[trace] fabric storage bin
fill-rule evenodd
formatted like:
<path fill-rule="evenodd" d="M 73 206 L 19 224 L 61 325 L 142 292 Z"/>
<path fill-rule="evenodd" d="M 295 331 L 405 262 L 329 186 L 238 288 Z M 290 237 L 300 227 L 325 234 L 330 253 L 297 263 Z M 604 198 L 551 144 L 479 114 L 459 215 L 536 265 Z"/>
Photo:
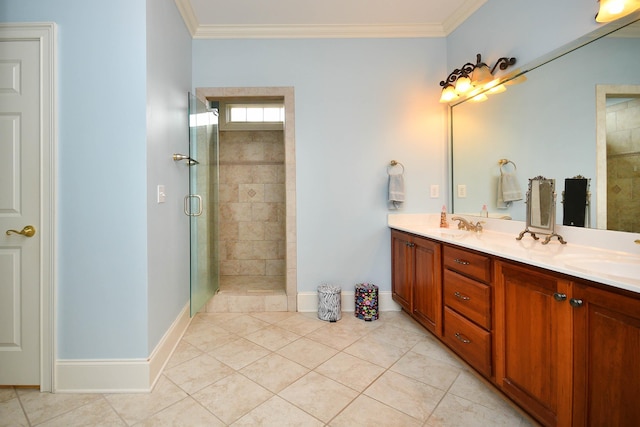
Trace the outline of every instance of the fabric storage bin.
<path fill-rule="evenodd" d="M 335 322 L 341 319 L 341 289 L 340 287 L 328 284 L 323 284 L 318 286 L 318 318 L 326 321 Z"/>
<path fill-rule="evenodd" d="M 378 319 L 378 286 L 367 283 L 355 284 L 355 317 L 369 321 Z"/>

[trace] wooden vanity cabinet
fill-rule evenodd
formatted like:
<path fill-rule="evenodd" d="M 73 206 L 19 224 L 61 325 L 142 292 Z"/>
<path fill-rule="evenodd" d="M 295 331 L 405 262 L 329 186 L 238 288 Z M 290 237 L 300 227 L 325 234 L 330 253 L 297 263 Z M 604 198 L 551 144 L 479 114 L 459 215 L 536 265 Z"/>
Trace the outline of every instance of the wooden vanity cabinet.
<path fill-rule="evenodd" d="M 403 308 L 542 425 L 565 427 L 609 426 L 623 427 L 640 425 L 640 294 L 576 278 L 551 271 L 415 236 L 411 234 L 392 230 L 393 263 L 393 297 Z"/>
<path fill-rule="evenodd" d="M 444 318 L 443 341 L 479 372 L 488 377 L 492 376 L 491 301 L 491 260 L 489 256 L 450 246 L 443 245 L 443 284 Z"/>
<path fill-rule="evenodd" d="M 406 311 L 410 314 L 413 312 L 413 295 L 414 269 L 415 260 L 413 254 L 412 239 L 410 234 L 392 230 L 391 234 L 392 264 L 392 299 L 396 302 Z"/>
<path fill-rule="evenodd" d="M 391 234 L 392 250 L 392 298 L 406 311 L 414 317 L 418 322 L 437 336 L 441 336 L 442 326 L 441 265 L 441 250 L 438 242 L 393 229 Z"/>
<path fill-rule="evenodd" d="M 569 300 L 573 316 L 574 373 L 573 378 L 574 399 L 573 412 L 573 426 L 635 426 L 640 424 L 640 295 L 620 290 L 613 291 L 593 285 L 577 282 Z"/>
<path fill-rule="evenodd" d="M 571 318 L 572 313 L 567 300 L 571 282 L 556 275 L 531 267 L 496 260 L 495 313 L 495 380 L 499 388 L 543 424 L 549 426 L 571 426 L 572 373 Z"/>

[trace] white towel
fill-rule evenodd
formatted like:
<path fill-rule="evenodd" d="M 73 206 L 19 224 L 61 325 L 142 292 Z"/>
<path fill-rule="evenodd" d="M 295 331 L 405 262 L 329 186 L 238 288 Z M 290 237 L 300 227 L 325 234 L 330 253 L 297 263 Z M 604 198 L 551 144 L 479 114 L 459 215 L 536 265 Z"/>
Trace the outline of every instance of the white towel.
<path fill-rule="evenodd" d="M 388 191 L 388 201 L 392 203 L 394 208 L 397 209 L 399 208 L 401 203 L 405 202 L 405 194 L 403 174 L 389 174 Z"/>
<path fill-rule="evenodd" d="M 497 195 L 496 208 L 499 209 L 508 209 L 508 208 L 511 204 L 511 202 L 505 202 L 503 198 L 502 183 L 502 175 L 497 178 Z"/>
<path fill-rule="evenodd" d="M 509 206 L 510 202 L 522 200 L 522 193 L 515 173 L 511 172 L 501 172 L 501 175 L 498 181 L 497 204 L 497 208 L 505 208 Z"/>

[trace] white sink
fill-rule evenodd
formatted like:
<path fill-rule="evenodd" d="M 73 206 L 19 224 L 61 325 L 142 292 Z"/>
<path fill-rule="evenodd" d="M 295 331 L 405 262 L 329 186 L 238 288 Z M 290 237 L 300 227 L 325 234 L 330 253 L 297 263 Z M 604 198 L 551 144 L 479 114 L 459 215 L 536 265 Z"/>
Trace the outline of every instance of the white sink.
<path fill-rule="evenodd" d="M 426 233 L 431 234 L 438 235 L 444 238 L 459 238 L 470 234 L 470 231 L 454 228 L 428 228 L 430 229 L 420 230 Z"/>
<path fill-rule="evenodd" d="M 598 256 L 590 255 L 581 256 L 575 255 L 561 257 L 567 267 L 573 269 L 577 270 L 582 272 L 619 278 L 636 280 L 640 281 L 640 257 L 636 257 L 612 255 L 602 255 Z"/>

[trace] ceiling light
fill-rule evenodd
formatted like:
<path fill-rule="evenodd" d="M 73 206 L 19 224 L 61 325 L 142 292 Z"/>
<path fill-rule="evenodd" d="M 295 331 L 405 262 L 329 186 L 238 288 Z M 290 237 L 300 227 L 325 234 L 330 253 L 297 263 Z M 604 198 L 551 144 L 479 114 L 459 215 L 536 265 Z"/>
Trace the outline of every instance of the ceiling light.
<path fill-rule="evenodd" d="M 610 22 L 623 17 L 639 9 L 640 9 L 640 0 L 599 0 L 600 5 L 599 10 L 595 18 L 596 22 L 603 23 Z"/>
<path fill-rule="evenodd" d="M 486 92 L 488 94 L 497 94 L 506 91 L 506 88 L 504 84 L 500 84 L 493 87 Z"/>

